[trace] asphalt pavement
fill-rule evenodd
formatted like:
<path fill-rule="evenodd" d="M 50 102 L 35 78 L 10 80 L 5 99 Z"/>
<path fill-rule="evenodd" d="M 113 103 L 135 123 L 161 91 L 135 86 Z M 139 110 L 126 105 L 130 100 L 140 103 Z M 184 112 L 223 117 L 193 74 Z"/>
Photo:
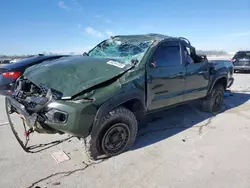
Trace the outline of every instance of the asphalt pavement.
<path fill-rule="evenodd" d="M 88 161 L 83 149 L 83 143 L 76 138 L 72 138 L 68 135 L 32 135 L 30 144 L 33 148 L 33 153 L 25 153 L 15 139 L 7 122 L 4 108 L 4 97 L 0 97 L 0 187 L 7 188 L 39 187 L 82 188 L 116 188 L 120 187 L 125 188 L 157 187 L 172 188 L 195 188 L 199 187 L 206 188 L 250 188 L 250 152 L 249 148 L 250 142 L 250 74 L 246 73 L 235 74 L 235 82 L 231 89 L 233 94 L 226 96 L 222 112 L 218 114 L 210 114 L 201 112 L 197 102 L 170 109 L 150 116 L 148 126 L 140 131 L 134 147 L 129 151 L 118 156 L 102 161 Z M 58 151 L 64 151 L 71 159 L 61 163 L 57 163 L 50 154 Z M 16 118 L 17 122 L 21 123 L 20 119 Z"/>

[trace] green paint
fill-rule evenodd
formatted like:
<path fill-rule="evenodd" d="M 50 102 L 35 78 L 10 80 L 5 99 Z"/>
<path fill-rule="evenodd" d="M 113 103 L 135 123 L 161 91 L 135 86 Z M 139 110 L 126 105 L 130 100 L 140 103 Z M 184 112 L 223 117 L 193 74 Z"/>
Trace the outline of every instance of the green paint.
<path fill-rule="evenodd" d="M 223 76 L 228 79 L 231 75 L 229 71 L 231 67 L 230 63 L 224 61 L 220 62 L 210 62 L 205 61 L 200 63 L 186 65 L 183 49 L 183 45 L 189 45 L 183 40 L 162 35 L 153 34 L 145 35 L 117 36 L 112 39 L 106 40 L 99 44 L 89 52 L 89 56 L 79 56 L 67 57 L 33 66 L 26 71 L 24 75 L 26 77 L 36 85 L 43 84 L 62 93 L 63 98 L 50 104 L 51 107 L 68 113 L 69 117 L 66 124 L 57 124 L 47 121 L 46 124 L 54 129 L 74 134 L 81 137 L 85 137 L 89 135 L 95 120 L 96 114 L 101 112 L 97 110 L 102 108 L 102 114 L 108 113 L 114 107 L 134 98 L 139 98 L 147 113 L 148 112 L 171 106 L 177 105 L 190 100 L 201 98 L 206 96 L 209 90 L 219 76 Z M 181 49 L 180 58 L 181 60 L 179 66 L 167 67 L 159 67 L 151 68 L 149 64 L 153 62 L 155 51 L 160 44 L 166 44 L 172 40 L 178 43 Z M 131 61 L 135 59 L 139 60 L 135 66 Z M 212 66 L 216 74 L 209 72 Z"/>

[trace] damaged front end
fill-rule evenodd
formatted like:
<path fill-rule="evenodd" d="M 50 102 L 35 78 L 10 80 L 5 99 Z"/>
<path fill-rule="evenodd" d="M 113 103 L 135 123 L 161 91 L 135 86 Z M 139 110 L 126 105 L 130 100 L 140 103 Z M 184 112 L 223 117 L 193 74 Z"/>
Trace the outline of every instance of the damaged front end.
<path fill-rule="evenodd" d="M 7 115 L 14 113 L 19 114 L 29 128 L 30 132 L 37 131 L 35 132 L 42 133 L 52 134 L 57 133 L 62 133 L 48 126 L 45 122 L 49 119 L 56 122 L 64 123 L 67 119 L 67 114 L 63 112 L 53 110 L 48 107 L 50 103 L 57 100 L 61 98 L 62 94 L 47 87 L 42 85 L 37 86 L 32 83 L 28 80 L 20 77 L 16 84 L 16 89 L 11 96 L 7 96 L 7 106 L 8 108 Z"/>
<path fill-rule="evenodd" d="M 67 133 L 77 137 L 84 138 L 88 136 L 91 130 L 94 119 L 99 105 L 107 99 L 115 92 L 119 91 L 119 84 L 115 81 L 133 67 L 129 65 L 123 67 L 117 66 L 121 64 L 106 59 L 85 57 L 78 56 L 76 57 L 71 57 L 48 63 L 46 62 L 40 64 L 29 68 L 25 72 L 22 77 L 17 80 L 15 90 L 12 95 L 6 98 L 6 113 L 12 126 L 10 114 L 18 114 L 24 123 L 25 133 L 26 136 L 33 132 L 52 134 L 58 133 L 60 134 Z M 26 124 L 29 129 L 25 128 Z M 106 88 L 107 88 L 103 90 L 100 88 Z"/>
<path fill-rule="evenodd" d="M 87 56 L 75 56 L 62 58 L 48 62 L 44 62 L 30 67 L 26 70 L 22 76 L 17 80 L 15 90 L 12 95 L 6 98 L 6 110 L 8 118 L 14 134 L 18 140 L 12 123 L 11 114 L 17 114 L 22 120 L 24 126 L 26 138 L 32 132 L 52 134 L 59 133 L 59 134 L 68 133 L 80 138 L 85 138 L 89 136 L 91 132 L 93 124 L 97 119 L 96 115 L 100 106 L 114 96 L 122 93 L 120 80 L 123 76 L 123 82 L 128 81 L 126 76 L 137 66 L 153 41 L 144 39 L 139 40 L 121 39 L 119 37 L 105 41 L 98 45 L 89 52 Z"/>

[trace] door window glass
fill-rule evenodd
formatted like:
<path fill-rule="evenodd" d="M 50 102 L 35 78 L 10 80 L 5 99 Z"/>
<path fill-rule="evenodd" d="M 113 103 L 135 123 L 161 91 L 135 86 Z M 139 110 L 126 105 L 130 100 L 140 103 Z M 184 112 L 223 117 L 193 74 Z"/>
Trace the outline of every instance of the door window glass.
<path fill-rule="evenodd" d="M 180 65 L 180 47 L 176 45 L 177 46 L 166 46 L 162 45 L 156 50 L 155 57 L 156 65 L 159 66 L 176 66 Z"/>

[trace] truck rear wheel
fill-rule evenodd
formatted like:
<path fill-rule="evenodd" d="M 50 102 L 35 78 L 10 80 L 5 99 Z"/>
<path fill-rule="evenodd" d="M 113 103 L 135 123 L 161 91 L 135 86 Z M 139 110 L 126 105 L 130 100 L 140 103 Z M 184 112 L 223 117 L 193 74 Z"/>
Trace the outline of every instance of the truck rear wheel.
<path fill-rule="evenodd" d="M 224 89 L 223 85 L 219 84 L 217 86 L 216 84 L 212 91 L 206 98 L 202 99 L 201 104 L 202 110 L 208 112 L 216 112 L 220 111 L 222 106 L 224 102 Z"/>
<path fill-rule="evenodd" d="M 85 139 L 85 147 L 90 158 L 95 160 L 105 158 L 111 157 L 119 154 L 125 151 L 131 147 L 135 140 L 137 135 L 138 125 L 135 115 L 128 109 L 123 107 L 119 107 L 111 111 L 104 117 L 100 121 L 100 123 L 96 129 L 92 131 L 91 135 Z"/>

